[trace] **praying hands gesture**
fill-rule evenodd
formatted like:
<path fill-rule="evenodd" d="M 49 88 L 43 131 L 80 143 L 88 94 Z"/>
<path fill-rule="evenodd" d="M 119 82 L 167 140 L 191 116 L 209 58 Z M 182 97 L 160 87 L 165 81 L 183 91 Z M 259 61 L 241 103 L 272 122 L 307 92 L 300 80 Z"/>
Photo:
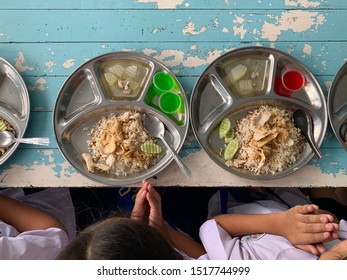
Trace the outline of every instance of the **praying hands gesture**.
<path fill-rule="evenodd" d="M 151 226 L 159 229 L 163 228 L 165 223 L 162 216 L 161 202 L 161 198 L 157 191 L 153 187 L 148 181 L 144 180 L 141 188 L 137 194 L 135 201 L 134 207 L 131 216 L 131 218 L 135 220 L 141 220 L 147 223 Z"/>
<path fill-rule="evenodd" d="M 141 188 L 137 194 L 134 207 L 131 216 L 132 219 L 138 220 L 142 221 L 159 230 L 173 245 L 177 249 L 184 253 L 193 258 L 197 258 L 206 253 L 202 245 L 198 243 L 192 239 L 166 224 L 164 220 L 162 215 L 162 211 L 161 198 L 159 194 L 153 187 L 150 183 L 144 180 Z"/>

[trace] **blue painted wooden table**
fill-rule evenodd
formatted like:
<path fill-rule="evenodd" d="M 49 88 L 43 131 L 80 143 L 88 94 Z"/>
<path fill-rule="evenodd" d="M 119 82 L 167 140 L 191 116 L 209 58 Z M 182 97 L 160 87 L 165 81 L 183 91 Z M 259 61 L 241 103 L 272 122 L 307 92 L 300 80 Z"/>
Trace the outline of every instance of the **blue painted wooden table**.
<path fill-rule="evenodd" d="M 0 179 L 3 186 L 39 187 L 54 186 L 98 186 L 100 185 L 83 177 L 63 158 L 57 146 L 52 126 L 52 112 L 59 89 L 70 74 L 84 62 L 98 55 L 114 51 L 131 50 L 151 56 L 167 65 L 178 78 L 189 97 L 197 78 L 212 61 L 229 50 L 249 46 L 265 46 L 282 50 L 304 63 L 318 80 L 326 97 L 334 76 L 343 63 L 347 55 L 347 30 L 345 26 L 347 15 L 347 0 L 256 0 L 252 1 L 232 0 L 91 0 L 70 1 L 38 0 L 33 1 L 11 0 L 0 0 L 0 55 L 16 67 L 26 83 L 30 95 L 31 109 L 30 120 L 25 137 L 41 136 L 50 138 L 51 146 L 42 148 L 22 145 L 0 169 Z M 230 174 L 214 164 L 200 147 L 190 130 L 180 154 L 192 171 L 192 177 L 188 179 L 181 175 L 174 161 L 152 181 L 154 185 L 207 186 L 316 186 L 347 186 L 347 154 L 336 139 L 329 126 L 321 148 L 324 157 L 319 160 L 314 158 L 303 168 L 292 175 L 278 180 L 262 182 L 246 180 Z"/>

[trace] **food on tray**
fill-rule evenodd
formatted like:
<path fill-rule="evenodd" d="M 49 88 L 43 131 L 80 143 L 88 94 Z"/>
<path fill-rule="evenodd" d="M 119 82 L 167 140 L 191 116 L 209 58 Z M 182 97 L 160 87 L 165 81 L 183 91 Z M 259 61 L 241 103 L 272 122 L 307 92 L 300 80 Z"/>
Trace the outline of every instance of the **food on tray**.
<path fill-rule="evenodd" d="M 140 148 L 143 152 L 151 154 L 160 154 L 162 151 L 162 147 L 152 142 L 148 142 L 150 141 L 143 143 Z"/>
<path fill-rule="evenodd" d="M 5 122 L 6 121 L 1 118 L 0 119 L 0 131 L 6 131 L 7 125 Z"/>
<path fill-rule="evenodd" d="M 237 121 L 237 125 L 235 129 L 235 138 L 231 139 L 227 145 L 225 137 L 224 140 L 226 147 L 221 152 L 226 161 L 225 164 L 228 166 L 250 171 L 256 174 L 273 174 L 284 170 L 297 161 L 305 148 L 305 140 L 301 133 L 300 129 L 295 127 L 292 118 L 292 114 L 290 111 L 281 109 L 275 106 L 263 105 L 256 109 L 251 111 L 243 118 Z"/>
<path fill-rule="evenodd" d="M 220 138 L 224 138 L 227 135 L 231 128 L 231 123 L 229 119 L 228 118 L 224 118 L 221 123 L 219 127 L 219 136 Z"/>
<path fill-rule="evenodd" d="M 111 114 L 106 117 L 102 117 L 102 119 L 94 125 L 90 132 L 91 139 L 87 141 L 89 150 L 89 153 L 83 153 L 82 156 L 86 163 L 87 168 L 89 172 L 94 172 L 97 170 L 117 175 L 127 175 L 130 173 L 140 171 L 147 169 L 154 164 L 162 150 L 160 146 L 155 143 L 155 139 L 149 135 L 143 125 L 141 113 L 131 111 L 127 111 L 119 115 Z"/>
<path fill-rule="evenodd" d="M 252 93 L 253 89 L 253 84 L 251 79 L 246 79 L 248 80 L 243 80 L 239 81 L 239 84 L 240 92 L 247 94 L 245 93 Z"/>
<path fill-rule="evenodd" d="M 227 160 L 227 161 L 232 159 L 236 153 L 238 149 L 239 145 L 239 142 L 235 139 L 231 139 L 225 149 L 224 154 L 224 159 Z"/>
<path fill-rule="evenodd" d="M 246 59 L 241 59 L 233 62 L 229 64 L 223 68 L 225 73 L 226 78 L 231 86 L 231 90 L 242 97 L 257 95 L 261 94 L 265 92 L 269 74 L 268 60 L 260 59 L 256 57 L 250 57 Z"/>
<path fill-rule="evenodd" d="M 234 129 L 231 124 L 230 120 L 227 118 L 223 118 L 220 124 L 219 129 L 219 136 L 220 138 L 224 138 L 224 141 L 226 145 L 224 152 L 224 160 L 228 160 L 232 159 L 236 152 L 237 152 L 239 144 L 237 140 L 235 138 L 235 133 Z"/>
<path fill-rule="evenodd" d="M 126 95 L 130 94 L 136 91 L 139 87 L 139 83 L 135 81 L 138 79 L 138 67 L 134 65 L 129 66 L 125 67 L 119 64 L 116 64 L 108 68 L 107 68 L 104 74 L 106 80 L 111 89 L 120 89 L 113 91 L 122 95 Z"/>
<path fill-rule="evenodd" d="M 247 67 L 241 64 L 240 64 L 235 67 L 231 69 L 229 78 L 232 82 L 236 82 L 243 78 L 246 74 L 248 69 L 247 68 Z"/>
<path fill-rule="evenodd" d="M 110 93 L 111 97 L 126 98 L 132 98 L 136 97 L 139 93 L 141 85 L 144 80 L 148 70 L 147 68 L 139 64 L 131 62 L 121 61 L 109 63 L 102 67 L 102 74 L 106 85 Z"/>
<path fill-rule="evenodd" d="M 14 128 L 4 119 L 0 117 L 0 131 L 9 131 L 15 134 Z M 5 152 L 10 148 L 8 147 L 0 147 L 0 157 L 5 154 Z"/>

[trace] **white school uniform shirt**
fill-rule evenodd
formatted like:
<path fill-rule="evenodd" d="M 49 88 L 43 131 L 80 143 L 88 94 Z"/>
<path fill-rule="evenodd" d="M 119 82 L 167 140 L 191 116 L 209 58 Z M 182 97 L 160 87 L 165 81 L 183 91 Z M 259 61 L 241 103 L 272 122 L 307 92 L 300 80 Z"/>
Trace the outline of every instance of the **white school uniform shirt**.
<path fill-rule="evenodd" d="M 76 236 L 76 227 L 74 209 L 70 194 L 68 188 L 49 188 L 26 196 L 21 188 L 14 188 L 1 191 L 1 194 L 17 199 L 33 206 L 38 207 L 54 216 L 63 223 L 68 232 L 66 232 L 58 228 L 51 228 L 44 230 L 33 230 L 20 233 L 12 226 L 0 220 L 0 259 L 5 260 L 17 260 L 21 259 L 30 260 L 46 260 L 55 259 L 59 253 L 68 243 L 72 239 Z"/>
<path fill-rule="evenodd" d="M 200 238 L 207 252 L 198 259 L 205 260 L 289 260 L 293 259 L 298 260 L 316 260 L 318 256 L 296 248 L 285 238 L 281 236 L 269 234 L 259 234 L 247 235 L 240 237 L 232 237 L 221 227 L 216 223 L 214 219 L 209 219 L 200 227 Z M 227 206 L 228 213 L 241 214 L 262 214 L 273 213 L 287 210 L 288 206 L 279 201 L 273 200 L 260 200 L 249 203 L 238 203 L 229 195 Z M 288 192 L 283 189 L 281 190 L 276 190 L 277 194 L 286 201 L 289 205 L 306 204 L 311 202 L 299 192 L 291 190 Z M 210 217 L 220 214 L 220 200 L 218 191 L 211 199 L 209 205 L 209 213 Z M 325 244 L 328 249 L 341 240 L 346 239 L 347 235 L 347 222 L 341 219 L 340 224 L 340 240 L 335 240 Z"/>

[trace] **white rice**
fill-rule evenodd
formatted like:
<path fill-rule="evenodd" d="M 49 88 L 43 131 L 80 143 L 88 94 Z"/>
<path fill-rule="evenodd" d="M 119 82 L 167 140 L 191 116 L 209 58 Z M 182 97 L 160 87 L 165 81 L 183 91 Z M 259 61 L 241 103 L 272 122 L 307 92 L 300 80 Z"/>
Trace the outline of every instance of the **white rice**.
<path fill-rule="evenodd" d="M 240 169 L 248 170 L 256 174 L 274 174 L 283 171 L 295 163 L 300 157 L 305 147 L 305 140 L 301 133 L 300 129 L 295 127 L 292 118 L 292 113 L 274 106 L 270 106 L 264 105 L 255 110 L 249 111 L 245 118 L 238 120 L 236 129 L 235 130 L 235 137 L 239 142 L 239 148 L 234 157 L 226 162 L 226 165 Z M 254 119 L 257 115 L 267 113 L 268 115 L 270 111 L 271 117 L 264 125 L 268 131 L 277 131 L 280 129 L 285 129 L 288 133 L 288 138 L 284 144 L 279 143 L 276 139 L 267 143 L 260 152 L 264 152 L 265 150 L 266 158 L 262 163 L 260 158 L 251 158 L 249 155 L 251 150 L 260 153 L 251 145 L 255 132 L 250 128 L 254 127 Z M 280 127 L 277 123 L 281 123 Z"/>

